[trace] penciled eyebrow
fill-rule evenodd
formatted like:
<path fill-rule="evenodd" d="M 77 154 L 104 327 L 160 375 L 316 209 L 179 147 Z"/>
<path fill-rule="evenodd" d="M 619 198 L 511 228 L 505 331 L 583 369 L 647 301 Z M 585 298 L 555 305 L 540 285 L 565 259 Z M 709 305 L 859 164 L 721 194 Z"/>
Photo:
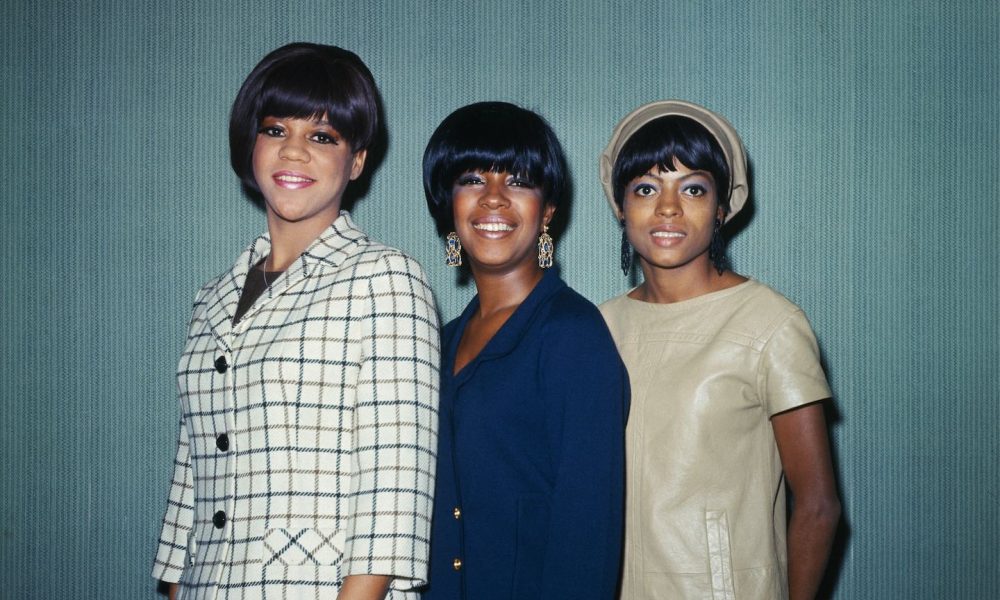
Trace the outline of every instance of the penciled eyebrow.
<path fill-rule="evenodd" d="M 323 119 L 312 119 L 308 121 L 314 126 L 331 128 L 336 132 L 336 128 L 330 121 Z M 261 123 L 263 124 L 267 121 L 272 121 L 278 123 L 290 119 L 298 119 L 298 117 L 278 117 L 271 115 L 261 118 Z"/>
<path fill-rule="evenodd" d="M 667 172 L 677 172 L 675 171 L 667 171 L 658 167 L 654 167 L 639 177 L 650 177 L 662 182 L 664 177 L 660 174 Z M 700 170 L 694 170 L 682 177 L 686 179 L 691 177 L 698 176 L 705 178 L 712 179 L 711 173 L 705 170 L 698 169 Z"/>

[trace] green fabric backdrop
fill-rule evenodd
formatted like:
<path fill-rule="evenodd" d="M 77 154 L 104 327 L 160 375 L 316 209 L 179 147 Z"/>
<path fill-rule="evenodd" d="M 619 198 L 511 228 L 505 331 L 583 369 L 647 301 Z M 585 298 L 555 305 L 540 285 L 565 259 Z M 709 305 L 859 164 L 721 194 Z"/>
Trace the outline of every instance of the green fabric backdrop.
<path fill-rule="evenodd" d="M 832 427 L 846 518 L 830 587 L 837 598 L 986 598 L 998 594 L 1000 331 L 998 327 L 1000 146 L 1000 9 L 995 1 L 857 0 L 840 2 L 647 0 L 358 2 L 101 1 L 85 2 L 6 2 L 1 6 L 3 142 L 0 146 L 2 343 L 0 593 L 5 598 L 153 598 L 150 564 L 167 490 L 178 416 L 173 375 L 192 298 L 200 283 L 226 268 L 263 225 L 262 215 L 242 198 L 227 161 L 226 122 L 230 103 L 243 77 L 265 52 L 293 39 L 334 43 L 357 51 L 371 67 L 384 93 L 391 141 L 369 193 L 356 205 L 356 219 L 375 237 L 403 248 L 427 266 L 445 319 L 455 317 L 474 291 L 443 266 L 443 249 L 423 204 L 419 168 L 423 147 L 435 125 L 451 110 L 470 101 L 504 98 L 547 116 L 564 143 L 576 182 L 568 228 L 557 240 L 557 259 L 568 282 L 596 303 L 622 293 L 628 284 L 615 267 L 618 233 L 597 181 L 597 157 L 618 118 L 642 102 L 673 96 L 703 103 L 726 115 L 743 135 L 754 172 L 753 216 L 730 246 L 736 268 L 779 289 L 809 313 L 824 352 L 839 417 Z"/>

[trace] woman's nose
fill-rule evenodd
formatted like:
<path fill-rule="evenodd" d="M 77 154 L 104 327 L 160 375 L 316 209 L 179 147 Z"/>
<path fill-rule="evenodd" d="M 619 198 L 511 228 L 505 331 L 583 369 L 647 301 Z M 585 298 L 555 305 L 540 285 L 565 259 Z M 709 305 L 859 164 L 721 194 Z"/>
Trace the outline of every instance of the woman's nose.
<path fill-rule="evenodd" d="M 506 186 L 501 182 L 487 182 L 483 189 L 483 193 L 480 199 L 480 204 L 491 209 L 509 205 L 509 200 L 506 194 Z"/>
<path fill-rule="evenodd" d="M 279 150 L 279 158 L 290 160 L 305 162 L 309 160 L 309 154 L 304 141 L 296 139 L 295 137 L 289 136 L 284 139 Z"/>
<path fill-rule="evenodd" d="M 677 195 L 671 191 L 665 191 L 658 199 L 656 207 L 656 212 L 658 215 L 669 216 L 676 216 L 682 214 L 681 206 Z"/>

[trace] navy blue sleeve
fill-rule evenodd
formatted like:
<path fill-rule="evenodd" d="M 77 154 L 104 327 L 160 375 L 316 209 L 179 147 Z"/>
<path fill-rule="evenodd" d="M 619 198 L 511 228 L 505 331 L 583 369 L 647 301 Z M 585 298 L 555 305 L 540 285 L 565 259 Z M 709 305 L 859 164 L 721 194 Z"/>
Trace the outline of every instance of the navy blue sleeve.
<path fill-rule="evenodd" d="M 623 534 L 625 446 L 624 437 L 630 394 L 627 373 L 605 324 L 596 307 L 573 293 L 570 302 L 559 302 L 545 326 L 545 346 L 540 365 L 556 463 L 555 484 L 551 501 L 549 527 L 540 598 L 614 599 L 619 575 Z"/>

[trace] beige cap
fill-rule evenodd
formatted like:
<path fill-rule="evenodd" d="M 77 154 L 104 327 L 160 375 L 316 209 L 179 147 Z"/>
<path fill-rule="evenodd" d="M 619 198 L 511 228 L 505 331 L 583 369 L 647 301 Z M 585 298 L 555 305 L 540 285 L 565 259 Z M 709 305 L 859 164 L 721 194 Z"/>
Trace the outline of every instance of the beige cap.
<path fill-rule="evenodd" d="M 600 158 L 600 177 L 609 203 L 619 221 L 622 217 L 615 203 L 612 176 L 614 165 L 625 143 L 643 126 L 651 121 L 664 116 L 677 115 L 689 118 L 704 126 L 716 139 L 725 155 L 731 172 L 730 193 L 730 210 L 725 220 L 728 221 L 744 207 L 749 193 L 746 156 L 741 140 L 733 126 L 721 116 L 699 105 L 679 100 L 668 100 L 649 103 L 638 108 L 624 118 L 616 127 L 606 148 Z"/>

